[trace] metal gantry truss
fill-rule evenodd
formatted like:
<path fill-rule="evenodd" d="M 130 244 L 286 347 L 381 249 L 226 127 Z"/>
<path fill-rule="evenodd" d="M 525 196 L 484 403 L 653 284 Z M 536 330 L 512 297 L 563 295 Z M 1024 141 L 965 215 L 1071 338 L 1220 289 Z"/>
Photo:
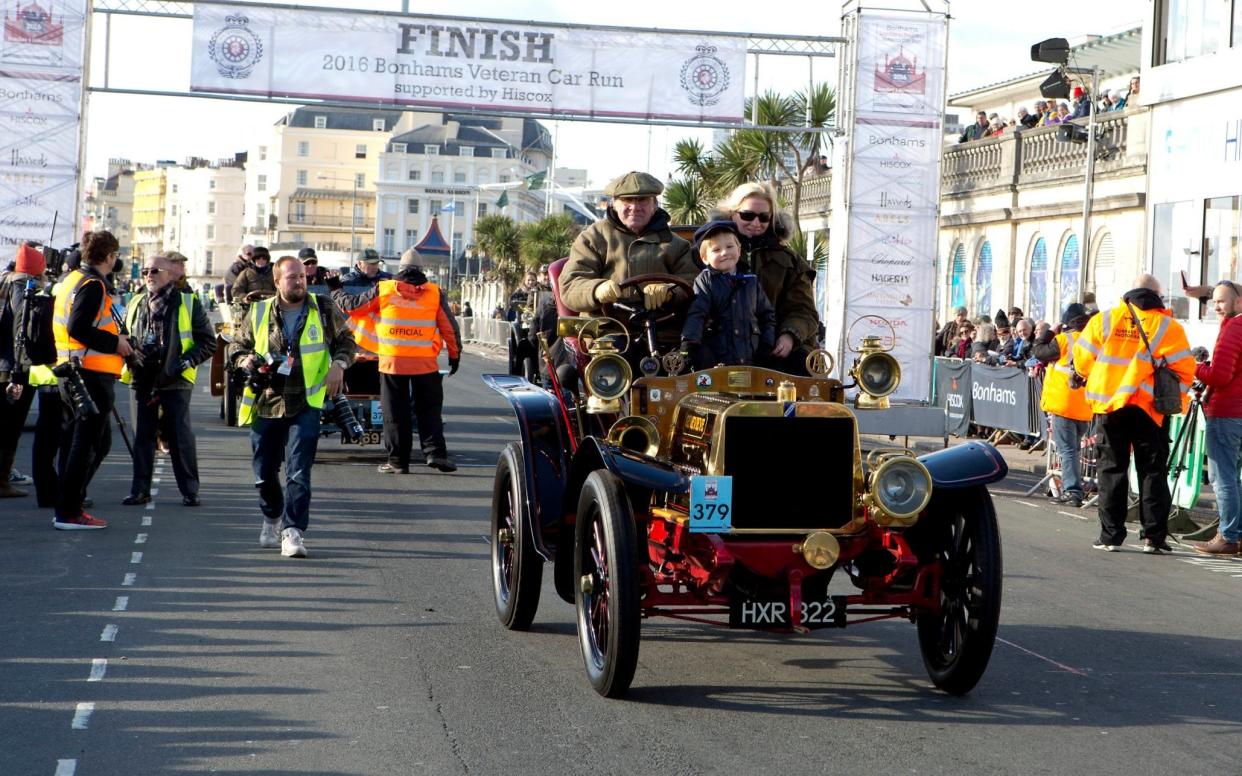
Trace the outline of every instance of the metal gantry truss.
<path fill-rule="evenodd" d="M 225 0 L 92 0 L 92 13 L 104 15 L 104 42 L 103 85 L 87 85 L 90 92 L 169 97 L 189 97 L 238 101 L 303 105 L 312 104 L 336 107 L 401 110 L 401 105 L 325 100 L 316 101 L 299 98 L 242 96 L 199 92 L 116 87 L 110 83 L 111 45 L 111 17 L 115 15 L 192 20 L 194 5 L 233 5 Z M 746 54 L 755 56 L 755 79 L 757 88 L 759 56 L 802 56 L 812 62 L 817 58 L 835 57 L 839 46 L 847 42 L 847 38 L 794 35 L 788 36 L 694 30 L 656 30 L 663 33 L 740 38 L 746 40 Z M 609 117 L 602 120 L 612 123 L 703 128 L 749 129 L 789 133 L 816 131 L 836 132 L 834 127 L 813 128 L 809 127 L 759 126 L 754 124 L 636 119 Z M 553 120 L 598 120 L 589 116 L 487 109 L 476 111 L 454 110 L 458 113 Z M 251 8 L 313 10 L 325 12 L 391 16 L 403 12 L 374 9 L 323 8 L 275 3 L 244 3 Z M 521 23 L 552 27 L 579 27 L 583 25 L 527 21 Z M 633 28 L 592 26 L 596 29 L 615 31 L 619 33 L 634 32 Z M 422 17 L 460 20 L 464 17 L 418 14 Z M 479 22 L 500 21 L 479 18 Z"/>

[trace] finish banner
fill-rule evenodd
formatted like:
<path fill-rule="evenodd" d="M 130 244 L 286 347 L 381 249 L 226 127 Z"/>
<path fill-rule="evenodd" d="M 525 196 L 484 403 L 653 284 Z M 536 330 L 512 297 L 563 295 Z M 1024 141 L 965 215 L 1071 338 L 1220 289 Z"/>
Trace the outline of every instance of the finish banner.
<path fill-rule="evenodd" d="M 82 98 L 82 73 L 87 0 L 0 0 L 4 19 L 0 50 L 0 170 L 0 253 L 7 261 L 16 245 L 25 241 L 40 241 L 63 249 L 76 240 L 76 209 L 79 187 L 79 146 Z"/>
<path fill-rule="evenodd" d="M 453 110 L 497 110 L 582 116 L 742 123 L 743 118 L 746 45 L 745 38 L 691 33 L 538 25 L 533 23 L 372 13 L 345 13 L 314 9 L 195 4 L 190 91 L 329 100 Z"/>

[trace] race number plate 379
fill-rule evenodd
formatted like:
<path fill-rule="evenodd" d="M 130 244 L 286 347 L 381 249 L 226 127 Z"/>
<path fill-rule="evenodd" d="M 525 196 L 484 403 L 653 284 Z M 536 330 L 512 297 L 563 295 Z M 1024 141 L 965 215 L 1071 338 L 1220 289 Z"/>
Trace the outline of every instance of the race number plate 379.
<path fill-rule="evenodd" d="M 689 530 L 693 533 L 725 533 L 731 531 L 732 491 L 732 476 L 691 476 Z"/>

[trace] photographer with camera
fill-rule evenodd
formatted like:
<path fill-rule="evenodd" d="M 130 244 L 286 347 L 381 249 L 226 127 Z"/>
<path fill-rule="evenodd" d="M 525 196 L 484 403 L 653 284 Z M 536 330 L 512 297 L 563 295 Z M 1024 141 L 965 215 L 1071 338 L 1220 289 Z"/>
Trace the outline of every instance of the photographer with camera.
<path fill-rule="evenodd" d="M 215 332 L 197 295 L 177 288 L 178 274 L 173 262 L 163 256 L 147 257 L 141 273 L 146 288 L 132 298 L 126 317 L 128 333 L 137 349 L 124 368 L 121 381 L 129 383 L 134 393 L 134 419 L 133 472 L 130 494 L 121 502 L 127 506 L 150 502 L 150 490 L 158 427 L 168 445 L 176 480 L 185 506 L 199 506 L 199 483 L 195 438 L 190 422 L 189 408 L 198 365 L 210 359 L 216 348 Z"/>
<path fill-rule="evenodd" d="M 37 344 L 52 346 L 51 342 L 36 343 L 29 341 L 33 297 L 43 285 L 46 266 L 43 254 L 33 245 L 23 243 L 19 246 L 13 271 L 0 276 L 0 498 L 23 497 L 29 494 L 13 486 L 11 479 L 18 440 L 37 389 L 31 384 L 32 351 Z M 41 364 L 48 362 L 35 358 Z"/>
<path fill-rule="evenodd" d="M 1062 332 L 1053 337 L 1050 330 L 1036 340 L 1031 350 L 1034 358 L 1047 365 L 1041 397 L 1041 409 L 1049 415 L 1052 435 L 1061 468 L 1063 487 L 1056 499 L 1058 503 L 1077 508 L 1082 506 L 1084 497 L 1080 463 L 1081 440 L 1088 433 L 1093 414 L 1083 389 L 1085 384 L 1075 380 L 1073 348 L 1090 318 L 1083 304 L 1073 303 L 1066 307 L 1061 317 Z"/>
<path fill-rule="evenodd" d="M 103 529 L 107 523 L 82 512 L 83 488 L 111 446 L 111 431 L 108 419 L 114 404 L 115 381 L 121 375 L 124 359 L 134 353 L 128 339 L 122 335 L 107 276 L 116 264 L 119 248 L 119 242 L 109 231 L 87 232 L 82 243 L 80 266 L 66 276 L 56 297 L 53 329 L 57 352 L 57 374 L 66 408 L 65 440 L 60 459 L 60 488 L 56 503 L 53 527 L 62 530 Z"/>
<path fill-rule="evenodd" d="M 365 292 L 355 295 L 343 288 L 343 279 L 328 276 L 333 301 L 358 324 L 368 317 L 375 321 L 373 329 L 377 340 L 385 446 L 389 459 L 377 469 L 381 473 L 409 473 L 413 437 L 411 401 L 416 415 L 420 443 L 427 465 L 444 472 L 456 471 L 457 466 L 448 459 L 443 432 L 443 377 L 439 371 L 438 353 L 447 346 L 451 374 L 456 374 L 460 362 L 461 344 L 456 321 L 449 312 L 446 298 L 435 284 L 429 282 L 419 266 L 420 257 L 413 247 L 402 254 L 396 280 L 383 280 Z"/>
<path fill-rule="evenodd" d="M 251 305 L 248 319 L 237 334 L 233 365 L 246 371 L 247 383 L 239 412 L 239 425 L 251 425 L 253 464 L 263 518 L 260 547 L 280 547 L 285 557 L 307 557 L 303 534 L 308 528 L 311 493 L 311 471 L 320 436 L 321 416 L 327 399 L 341 393 L 345 369 L 353 363 L 355 343 L 343 317 L 329 298 L 307 294 L 305 267 L 295 256 L 282 256 L 275 265 L 276 296 Z M 285 491 L 278 480 L 282 462 L 286 465 Z"/>

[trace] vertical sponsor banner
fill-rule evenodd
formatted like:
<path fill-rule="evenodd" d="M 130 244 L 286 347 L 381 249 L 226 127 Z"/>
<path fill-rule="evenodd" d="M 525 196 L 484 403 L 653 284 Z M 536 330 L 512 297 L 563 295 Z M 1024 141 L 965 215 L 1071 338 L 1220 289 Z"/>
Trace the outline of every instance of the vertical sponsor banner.
<path fill-rule="evenodd" d="M 893 398 L 926 401 L 930 399 L 935 291 L 940 165 L 947 31 L 947 17 L 938 13 L 874 12 L 864 8 L 847 15 L 842 28 L 851 41 L 850 55 L 842 59 L 842 87 L 847 103 L 842 115 L 848 136 L 838 170 L 844 170 L 841 208 L 834 208 L 833 243 L 839 246 L 829 273 L 845 280 L 840 309 L 830 310 L 826 325 L 831 340 L 843 349 L 858 345 L 838 338 L 854 338 L 849 329 L 864 317 L 880 315 L 894 323 L 893 354 L 902 366 L 902 383 Z"/>
<path fill-rule="evenodd" d="M 79 149 L 82 97 L 82 80 L 87 0 L 0 0 L 4 28 L 0 40 L 0 147 L 0 256 L 11 257 L 13 246 L 25 240 L 45 241 L 60 246 L 73 241 L 79 186 Z M 56 220 L 56 234 L 51 234 L 54 216 Z"/>
<path fill-rule="evenodd" d="M 1032 432 L 1030 420 L 1031 383 L 1024 369 L 1009 367 L 994 367 L 974 362 L 971 366 L 971 397 L 973 420 L 979 425 L 1027 434 Z"/>
<path fill-rule="evenodd" d="M 946 409 L 946 432 L 960 438 L 968 433 L 971 420 L 971 362 L 957 359 L 936 358 L 935 404 Z"/>
<path fill-rule="evenodd" d="M 715 34 L 541 25 L 524 22 L 339 12 L 309 8 L 283 8 L 214 4 L 194 6 L 191 91 L 354 101 L 447 109 L 492 109 L 585 116 L 735 122 L 743 119 L 746 39 Z"/>

